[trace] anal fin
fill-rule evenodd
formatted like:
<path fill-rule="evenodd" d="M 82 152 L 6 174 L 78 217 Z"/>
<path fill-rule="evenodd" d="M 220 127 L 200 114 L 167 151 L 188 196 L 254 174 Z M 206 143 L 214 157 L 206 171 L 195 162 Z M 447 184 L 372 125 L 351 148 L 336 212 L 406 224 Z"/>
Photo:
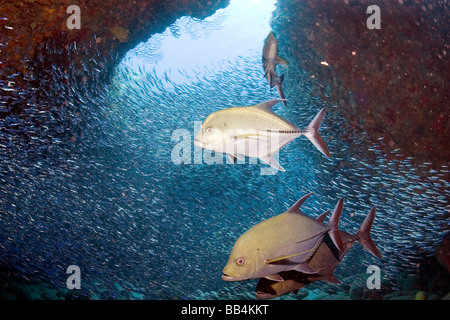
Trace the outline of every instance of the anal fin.
<path fill-rule="evenodd" d="M 265 163 L 269 165 L 275 169 L 281 171 L 285 171 L 285 169 L 279 165 L 279 164 L 272 155 L 265 155 L 267 156 L 263 156 L 259 157 L 260 160 Z"/>

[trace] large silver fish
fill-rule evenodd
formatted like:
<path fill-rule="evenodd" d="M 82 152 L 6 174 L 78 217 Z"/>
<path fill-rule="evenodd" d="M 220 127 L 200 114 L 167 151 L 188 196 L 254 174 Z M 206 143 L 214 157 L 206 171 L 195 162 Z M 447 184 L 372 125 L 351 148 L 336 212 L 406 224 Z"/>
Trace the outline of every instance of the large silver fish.
<path fill-rule="evenodd" d="M 301 213 L 299 209 L 301 205 L 312 193 L 302 197 L 286 212 L 266 220 L 256 225 L 243 234 L 235 243 L 227 263 L 223 270 L 222 279 L 226 281 L 234 281 L 265 277 L 277 281 L 283 281 L 278 272 L 293 270 L 311 274 L 317 272 L 308 266 L 308 262 L 321 242 L 324 236 L 328 233 L 333 242 L 340 251 L 344 249 L 343 244 L 338 227 L 338 223 L 342 209 L 342 203 L 338 203 L 327 226 Z"/>
<path fill-rule="evenodd" d="M 233 161 L 237 158 L 242 160 L 245 156 L 258 158 L 263 162 L 268 164 L 278 170 L 285 171 L 272 156 L 288 143 L 299 136 L 304 135 L 326 156 L 330 157 L 329 151 L 319 134 L 318 130 L 325 115 L 326 108 L 321 109 L 304 131 L 271 111 L 272 106 L 281 101 L 281 99 L 276 99 L 253 106 L 241 107 L 234 107 L 217 111 L 209 115 L 203 123 L 200 132 L 196 133 L 194 144 L 199 147 L 206 149 L 228 154 Z"/>
<path fill-rule="evenodd" d="M 282 64 L 287 66 L 288 64 L 284 59 L 278 56 L 278 44 L 273 32 L 270 32 L 268 36 L 265 41 L 263 49 L 263 56 L 262 61 L 265 75 L 271 88 L 275 86 L 278 93 L 281 99 L 285 99 L 283 88 L 284 74 L 278 77 L 275 70 L 277 64 Z M 283 103 L 287 106 L 286 100 L 283 100 Z"/>
<path fill-rule="evenodd" d="M 293 270 L 279 273 L 284 281 L 275 281 L 264 278 L 259 279 L 256 289 L 256 297 L 260 299 L 269 299 L 277 297 L 290 292 L 296 292 L 301 288 L 313 282 L 321 280 L 336 283 L 340 283 L 334 275 L 334 270 L 356 241 L 363 245 L 364 248 L 377 258 L 382 258 L 376 246 L 371 239 L 370 232 L 375 216 L 376 210 L 375 205 L 366 217 L 359 230 L 354 236 L 344 231 L 340 231 L 341 237 L 343 242 L 344 250 L 340 251 L 334 244 L 328 236 L 326 235 L 309 261 L 309 267 L 317 272 L 313 274 L 307 274 Z M 320 216 L 315 220 L 323 222 L 328 211 Z"/>

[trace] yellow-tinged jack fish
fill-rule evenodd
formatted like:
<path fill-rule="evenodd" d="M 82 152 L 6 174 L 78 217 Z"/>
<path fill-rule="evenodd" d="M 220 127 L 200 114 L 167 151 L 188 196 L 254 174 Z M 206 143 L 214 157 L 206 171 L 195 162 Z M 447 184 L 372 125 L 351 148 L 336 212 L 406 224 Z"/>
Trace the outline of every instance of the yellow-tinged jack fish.
<path fill-rule="evenodd" d="M 199 147 L 206 149 L 228 154 L 233 163 L 236 158 L 242 160 L 245 156 L 258 158 L 263 162 L 268 164 L 278 170 L 285 171 L 272 156 L 288 143 L 301 135 L 305 135 L 325 156 L 330 157 L 330 154 L 318 131 L 326 112 L 326 108 L 321 109 L 307 127 L 303 130 L 271 111 L 272 106 L 283 100 L 276 99 L 252 106 L 242 107 L 234 107 L 216 111 L 209 115 L 203 123 L 200 131 L 196 134 L 194 144 Z"/>
<path fill-rule="evenodd" d="M 339 218 L 342 211 L 342 201 L 339 201 L 334 210 L 327 226 L 316 220 L 301 213 L 299 209 L 301 205 L 311 194 L 311 192 L 300 199 L 286 212 L 266 220 L 252 227 L 237 240 L 233 248 L 228 261 L 223 270 L 222 279 L 226 281 L 235 281 L 256 278 L 265 278 L 276 281 L 284 281 L 279 272 L 294 270 L 308 274 L 317 273 L 308 264 L 310 258 L 321 243 L 324 236 L 328 234 L 337 248 L 342 251 L 344 247 L 338 227 Z"/>
<path fill-rule="evenodd" d="M 287 66 L 288 64 L 284 59 L 278 56 L 278 46 L 277 41 L 273 32 L 270 32 L 265 41 L 263 49 L 263 56 L 262 61 L 265 74 L 271 89 L 275 86 L 279 95 L 281 99 L 285 99 L 285 97 L 282 86 L 284 79 L 284 74 L 278 77 L 275 70 L 277 64 L 282 64 Z M 286 101 L 282 102 L 287 105 Z"/>
<path fill-rule="evenodd" d="M 376 208 L 374 205 L 363 222 L 358 232 L 354 236 L 344 231 L 340 232 L 344 247 L 344 251 L 339 251 L 328 236 L 326 235 L 308 263 L 311 268 L 317 272 L 313 274 L 307 274 L 293 270 L 279 273 L 284 281 L 275 281 L 264 278 L 259 279 L 256 289 L 256 297 L 260 299 L 270 299 L 292 292 L 296 293 L 299 289 L 313 282 L 321 280 L 339 284 L 339 280 L 334 275 L 334 270 L 352 246 L 357 241 L 374 256 L 381 259 L 381 256 L 376 246 L 371 239 L 370 232 L 376 213 Z M 329 211 L 327 211 L 316 219 L 318 221 L 322 223 Z"/>

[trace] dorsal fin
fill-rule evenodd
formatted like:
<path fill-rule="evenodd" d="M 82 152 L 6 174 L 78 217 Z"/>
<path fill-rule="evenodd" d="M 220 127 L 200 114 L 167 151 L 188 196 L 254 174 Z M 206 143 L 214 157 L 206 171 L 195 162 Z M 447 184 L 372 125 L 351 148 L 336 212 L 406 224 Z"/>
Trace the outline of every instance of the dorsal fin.
<path fill-rule="evenodd" d="M 300 213 L 300 212 L 299 208 L 308 197 L 313 194 L 312 192 L 307 194 L 301 198 L 292 206 L 291 206 L 287 212 L 292 213 Z"/>
<path fill-rule="evenodd" d="M 326 211 L 317 217 L 316 220 L 317 221 L 321 223 L 323 223 L 326 217 L 330 211 L 331 210 L 328 210 Z"/>
<path fill-rule="evenodd" d="M 343 243 L 338 226 L 339 220 L 342 212 L 343 206 L 344 198 L 341 198 L 336 205 L 332 213 L 332 215 L 328 223 L 328 226 L 332 229 L 328 232 L 332 240 L 335 245 L 340 251 L 344 251 L 344 247 Z"/>
<path fill-rule="evenodd" d="M 269 110 L 273 107 L 272 106 L 279 102 L 285 101 L 287 99 L 274 99 L 276 100 L 272 100 L 261 103 L 254 106 L 256 108 L 261 109 L 265 111 L 271 111 Z"/>

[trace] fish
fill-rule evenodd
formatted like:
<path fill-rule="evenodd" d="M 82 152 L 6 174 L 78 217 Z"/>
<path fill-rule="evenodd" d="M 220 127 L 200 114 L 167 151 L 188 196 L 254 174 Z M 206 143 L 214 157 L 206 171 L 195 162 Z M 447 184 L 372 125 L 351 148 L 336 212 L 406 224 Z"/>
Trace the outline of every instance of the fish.
<path fill-rule="evenodd" d="M 329 222 L 326 226 L 312 218 L 300 212 L 300 207 L 303 203 L 312 193 L 308 193 L 297 201 L 288 211 L 263 221 L 252 227 L 239 237 L 234 245 L 226 265 L 223 270 L 222 279 L 226 281 L 237 281 L 265 277 L 271 280 L 284 281 L 279 272 L 294 270 L 309 274 L 318 273 L 307 264 L 310 258 L 321 243 L 324 236 L 328 233 L 338 249 L 344 250 L 343 244 L 338 227 L 339 218 L 342 211 L 342 202 L 336 205 Z"/>
<path fill-rule="evenodd" d="M 257 285 L 255 290 L 257 299 L 272 299 L 280 296 L 286 294 L 293 292 L 295 294 L 297 294 L 298 290 L 314 282 L 319 281 L 330 281 L 327 276 L 316 274 L 307 274 L 293 270 L 289 271 L 281 272 L 280 275 L 285 280 L 281 281 L 276 281 L 270 280 L 266 278 L 260 278 Z"/>
<path fill-rule="evenodd" d="M 302 135 L 306 136 L 316 147 L 321 153 L 328 157 L 332 157 L 329 152 L 318 131 L 326 112 L 326 108 L 322 108 L 316 115 L 309 125 L 303 130 L 271 111 L 272 106 L 281 101 L 281 99 L 275 99 L 252 106 L 240 107 L 232 107 L 214 112 L 207 117 L 203 123 L 200 130 L 195 136 L 194 145 L 206 149 L 228 154 L 233 164 L 236 158 L 243 160 L 245 156 L 258 158 L 263 162 L 280 171 L 285 171 L 274 158 L 273 155 L 291 141 Z"/>
<path fill-rule="evenodd" d="M 273 32 L 270 32 L 265 41 L 263 49 L 263 53 L 262 62 L 265 75 L 271 88 L 276 87 L 281 99 L 284 99 L 284 93 L 282 88 L 282 84 L 284 79 L 284 74 L 279 78 L 276 73 L 275 69 L 277 64 L 282 64 L 288 67 L 288 64 L 286 60 L 278 56 L 278 45 L 277 40 Z M 287 106 L 287 102 L 283 101 L 286 106 Z"/>
<path fill-rule="evenodd" d="M 283 101 L 286 107 L 287 105 L 284 93 L 282 86 L 284 79 L 284 74 L 282 74 L 279 78 L 277 77 L 275 81 L 275 86 L 278 93 L 280 97 Z"/>
<path fill-rule="evenodd" d="M 343 242 L 344 250 L 340 251 L 333 243 L 328 235 L 326 235 L 308 263 L 310 268 L 317 272 L 313 274 L 307 274 L 300 272 L 294 270 L 280 273 L 284 281 L 275 281 L 264 278 L 259 279 L 256 289 L 256 298 L 261 299 L 270 299 L 292 292 L 296 293 L 301 288 L 311 283 L 319 280 L 334 283 L 339 283 L 339 280 L 334 276 L 334 271 L 344 257 L 356 241 L 357 241 L 374 256 L 381 259 L 381 256 L 370 235 L 370 231 L 376 214 L 376 208 L 374 205 L 363 222 L 358 232 L 354 236 L 344 231 L 339 231 Z M 318 221 L 323 221 L 328 213 L 327 211 L 316 219 Z"/>

